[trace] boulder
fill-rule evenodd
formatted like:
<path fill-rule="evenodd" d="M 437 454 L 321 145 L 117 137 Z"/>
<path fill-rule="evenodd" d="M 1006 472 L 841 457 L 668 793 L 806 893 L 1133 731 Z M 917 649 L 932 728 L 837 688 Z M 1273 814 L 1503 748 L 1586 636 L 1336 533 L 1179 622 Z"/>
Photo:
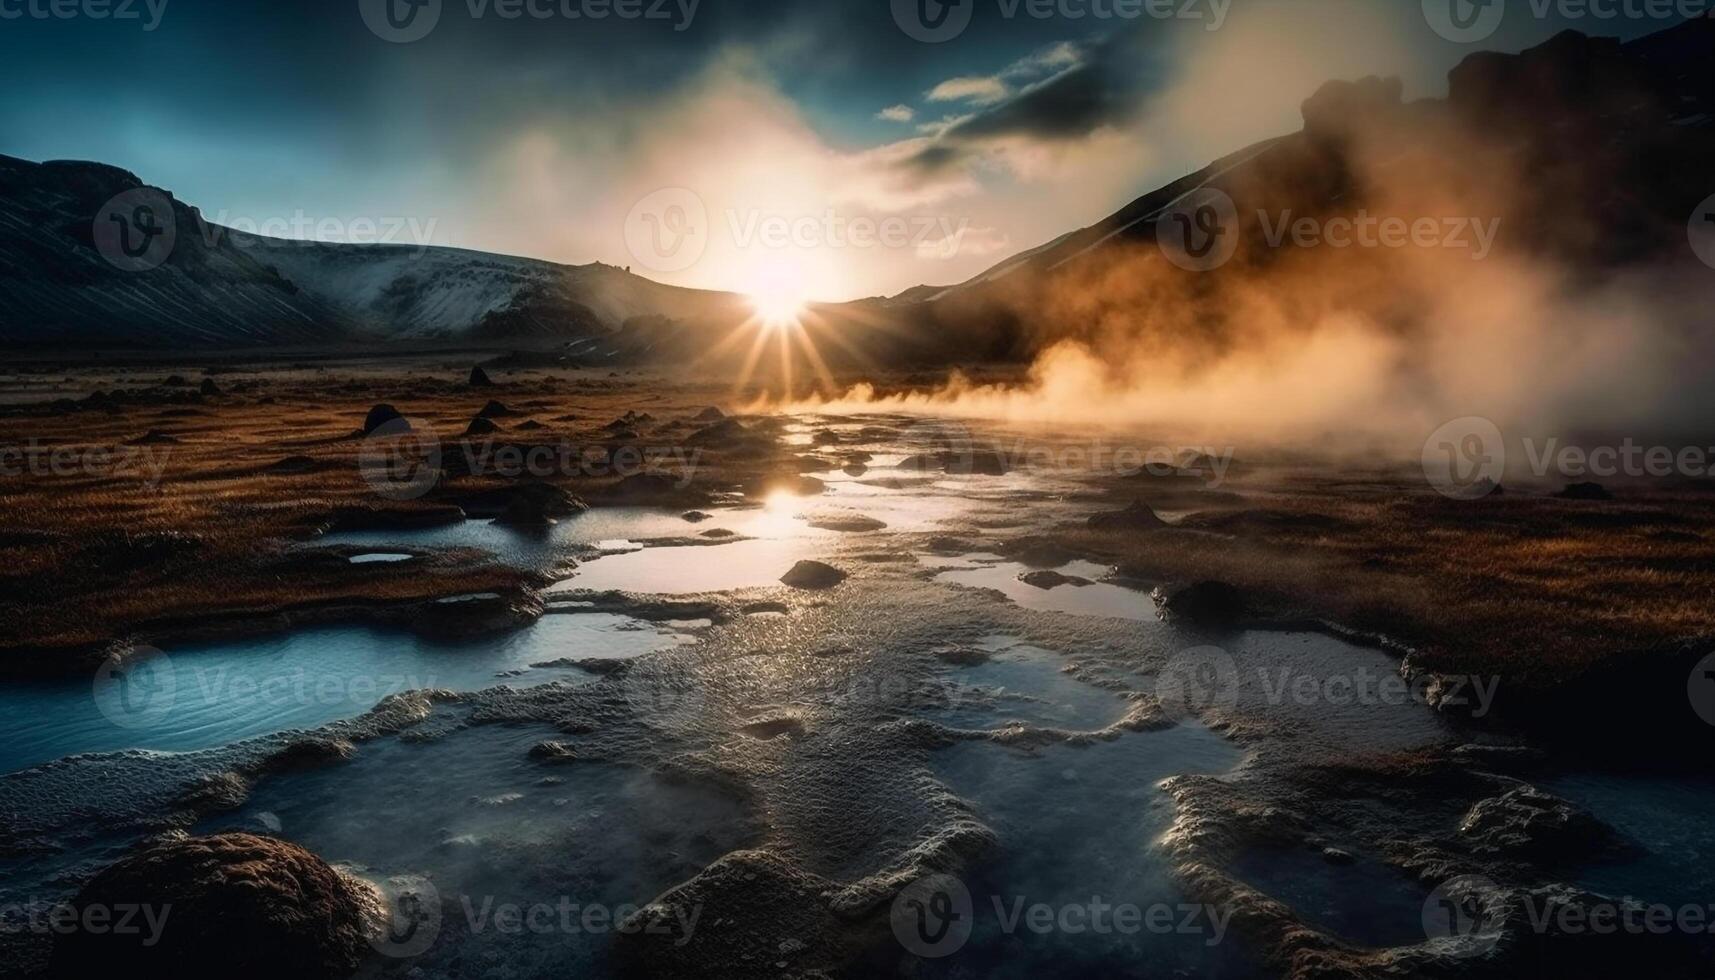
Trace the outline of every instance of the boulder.
<path fill-rule="evenodd" d="M 704 408 L 693 417 L 693 421 L 702 422 L 716 422 L 726 418 L 725 414 L 717 407 L 710 406 Z"/>
<path fill-rule="evenodd" d="M 410 431 L 409 423 L 391 404 L 378 404 L 370 409 L 364 422 L 362 431 L 364 435 L 369 435 L 374 433 L 383 426 L 392 423 L 404 423 L 403 427 L 395 425 L 389 430 L 399 432 Z"/>
<path fill-rule="evenodd" d="M 553 525 L 558 518 L 573 516 L 588 510 L 587 504 L 560 488 L 545 483 L 530 483 L 519 486 L 511 493 L 500 515 L 495 518 L 496 523 L 508 526 L 524 528 L 539 528 Z"/>
<path fill-rule="evenodd" d="M 1514 858 L 1545 860 L 1582 858 L 1601 850 L 1610 843 L 1610 832 L 1605 825 L 1569 802 L 1529 786 L 1521 786 L 1496 797 L 1482 800 L 1473 805 L 1461 822 L 1459 831 L 1477 853 Z"/>
<path fill-rule="evenodd" d="M 1087 523 L 1090 528 L 1100 530 L 1147 531 L 1170 527 L 1150 507 L 1139 499 L 1135 499 L 1130 506 L 1122 510 L 1095 514 L 1089 518 Z"/>
<path fill-rule="evenodd" d="M 1053 570 L 1036 570 L 1020 574 L 1018 578 L 1021 582 L 1043 590 L 1050 590 L 1059 586 L 1068 585 L 1083 587 L 1091 584 L 1090 580 L 1075 576 L 1069 576 Z"/>
<path fill-rule="evenodd" d="M 831 588 L 840 584 L 848 577 L 847 573 L 824 563 L 811 560 L 800 560 L 779 581 L 792 588 L 807 590 L 818 590 Z"/>
<path fill-rule="evenodd" d="M 503 403 L 497 400 L 491 400 L 476 414 L 477 418 L 487 419 L 508 417 L 518 414 L 509 408 Z"/>
<path fill-rule="evenodd" d="M 1592 482 L 1569 483 L 1556 496 L 1561 499 L 1585 501 L 1605 501 L 1614 499 L 1612 493 L 1600 484 Z"/>
<path fill-rule="evenodd" d="M 222 392 L 218 385 L 211 378 L 205 378 L 199 387 L 199 392 L 202 396 L 209 397 L 220 396 Z"/>
<path fill-rule="evenodd" d="M 485 370 L 480 365 L 473 368 L 470 374 L 468 384 L 471 387 L 493 387 L 494 383 Z"/>
<path fill-rule="evenodd" d="M 470 437 L 492 435 L 501 431 L 499 426 L 487 418 L 477 417 L 470 422 L 465 431 L 464 435 Z"/>
<path fill-rule="evenodd" d="M 207 837 L 177 838 L 148 845 L 93 877 L 72 902 L 78 909 L 132 907 L 155 910 L 160 928 L 154 931 L 142 915 L 137 930 L 76 930 L 57 936 L 50 960 L 50 975 L 65 978 L 120 976 L 131 978 L 294 980 L 346 977 L 356 970 L 369 949 L 369 930 L 378 910 L 377 895 L 367 885 L 341 875 L 310 851 L 283 841 L 240 832 Z"/>

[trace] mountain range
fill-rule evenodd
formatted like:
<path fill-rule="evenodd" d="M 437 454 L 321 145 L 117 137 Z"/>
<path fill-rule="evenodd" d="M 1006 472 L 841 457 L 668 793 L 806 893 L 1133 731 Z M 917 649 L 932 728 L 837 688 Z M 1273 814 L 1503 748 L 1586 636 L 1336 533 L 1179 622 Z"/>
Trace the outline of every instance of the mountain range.
<path fill-rule="evenodd" d="M 1268 213 L 1322 218 L 1401 202 L 1401 188 L 1434 187 L 1442 200 L 1485 201 L 1504 216 L 1507 247 L 1578 269 L 1611 269 L 1683 258 L 1687 216 L 1715 187 L 1715 21 L 1700 18 L 1628 44 L 1569 31 L 1521 54 L 1474 53 L 1450 73 L 1448 99 L 1403 103 L 1397 80 L 1331 82 L 1305 102 L 1302 131 L 1252 145 L 1136 200 L 1106 219 L 1008 259 L 965 283 L 816 308 L 810 332 L 837 334 L 839 343 L 818 345 L 830 359 L 885 363 L 1028 358 L 1092 317 L 1205 295 L 1220 282 L 1261 274 L 1287 260 L 1265 245 Z M 172 212 L 175 241 L 143 271 L 127 271 L 103 255 L 140 246 L 92 219 L 116 196 L 148 188 L 138 176 L 117 167 L 78 161 L 31 162 L 0 155 L 0 346 L 97 346 L 197 349 L 289 344 L 466 341 L 552 348 L 574 345 L 584 356 L 686 359 L 706 355 L 714 338 L 750 315 L 745 299 L 737 294 L 668 286 L 603 263 L 577 266 L 442 247 L 324 244 L 243 236 L 207 222 L 199 210 L 158 188 L 150 189 Z M 1237 202 L 1238 259 L 1210 275 L 1182 273 L 1159 262 L 1163 217 L 1191 195 L 1213 189 Z M 1112 283 L 1113 264 L 1141 260 L 1182 284 L 1165 293 Z M 1067 286 L 1082 298 L 1065 310 Z"/>

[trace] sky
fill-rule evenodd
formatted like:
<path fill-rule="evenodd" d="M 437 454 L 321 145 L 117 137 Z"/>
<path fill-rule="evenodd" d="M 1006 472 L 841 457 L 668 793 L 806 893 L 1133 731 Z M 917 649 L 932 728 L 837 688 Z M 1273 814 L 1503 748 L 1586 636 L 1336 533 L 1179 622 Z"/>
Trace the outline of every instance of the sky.
<path fill-rule="evenodd" d="M 1520 50 L 1568 27 L 1631 38 L 1670 26 L 1704 0 L 1493 0 L 1483 9 L 1454 0 L 955 0 L 322 0 L 0 0 L 0 153 L 31 159 L 91 159 L 126 168 L 231 227 L 322 240 L 446 245 L 581 264 L 601 260 L 668 283 L 831 302 L 965 280 L 1011 255 L 1100 220 L 1141 194 L 1255 141 L 1299 129 L 1299 105 L 1326 79 L 1399 75 L 1410 99 L 1445 95 L 1445 71 L 1476 49 Z M 1462 40 L 1436 6 L 1474 17 L 1481 40 Z"/>

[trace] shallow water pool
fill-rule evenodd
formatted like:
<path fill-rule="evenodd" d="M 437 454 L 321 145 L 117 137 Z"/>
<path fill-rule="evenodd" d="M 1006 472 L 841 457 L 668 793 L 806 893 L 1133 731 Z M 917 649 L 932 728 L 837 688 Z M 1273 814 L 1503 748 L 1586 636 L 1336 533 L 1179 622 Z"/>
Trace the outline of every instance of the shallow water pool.
<path fill-rule="evenodd" d="M 74 754 L 132 749 L 184 751 L 213 747 L 264 734 L 313 727 L 362 714 L 387 695 L 417 689 L 477 690 L 503 684 L 523 686 L 588 676 L 574 669 L 529 669 L 533 663 L 564 659 L 629 657 L 691 641 L 690 635 L 615 614 L 549 615 L 530 628 L 466 644 L 434 644 L 407 633 L 361 628 L 318 629 L 247 641 L 181 647 L 136 659 L 115 676 L 111 671 L 48 682 L 20 682 L 0 687 L 0 772 L 10 772 Z"/>

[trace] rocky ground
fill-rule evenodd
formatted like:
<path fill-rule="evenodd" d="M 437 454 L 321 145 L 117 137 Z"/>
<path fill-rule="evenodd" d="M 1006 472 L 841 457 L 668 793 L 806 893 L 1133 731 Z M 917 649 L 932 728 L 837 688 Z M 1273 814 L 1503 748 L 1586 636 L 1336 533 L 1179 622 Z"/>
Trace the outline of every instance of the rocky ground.
<path fill-rule="evenodd" d="M 1688 600 L 1704 582 L 1704 502 L 1689 489 L 1622 490 L 1615 501 L 1566 501 L 1539 494 L 1453 503 L 1378 471 L 1312 480 L 1314 469 L 1258 451 L 1217 488 L 1185 458 L 1166 476 L 1057 467 L 1008 453 L 1020 436 L 891 416 L 833 419 L 748 416 L 729 390 L 541 369 L 472 377 L 468 362 L 374 366 L 339 364 L 202 373 L 133 368 L 43 373 L 30 402 L 6 409 L 7 443 L 170 448 L 157 480 L 113 472 L 4 476 L 7 666 L 13 673 L 85 672 L 119 640 L 164 644 L 340 622 L 496 640 L 548 617 L 615 611 L 644 621 L 701 623 L 696 644 L 626 660 L 572 660 L 586 681 L 394 694 L 364 717 L 200 752 L 86 755 L 0 778 L 0 903 L 10 918 L 159 881 L 196 931 L 225 914 L 211 863 L 237 853 L 261 888 L 292 876 L 314 886 L 291 897 L 325 923 L 316 971 L 387 976 L 521 975 L 574 962 L 599 972 L 711 976 L 944 975 L 895 940 L 897 899 L 934 873 L 975 881 L 1015 862 L 1015 834 L 949 766 L 967 746 L 990 746 L 1012 771 L 1057 764 L 1089 784 L 1087 837 L 1160 820 L 1138 864 L 1160 863 L 1173 890 L 1232 916 L 1228 976 L 1393 977 L 1708 975 L 1708 935 L 1591 930 L 1578 917 L 1667 897 L 1601 893 L 1599 869 L 1647 861 L 1698 862 L 1553 790 L 1599 764 L 1567 743 L 1590 716 L 1555 717 L 1592 685 L 1643 707 L 1608 725 L 1602 773 L 1666 769 L 1678 787 L 1708 787 L 1685 744 L 1664 748 L 1629 715 L 1653 715 L 1696 734 L 1683 670 L 1669 693 L 1638 658 L 1659 655 L 1670 674 L 1704 626 Z M 314 847 L 313 815 L 287 810 L 293 799 L 327 794 L 388 837 L 368 763 L 419 750 L 454 813 L 472 782 L 470 808 L 525 807 L 611 770 L 637 774 L 724 817 L 704 831 L 648 830 L 632 928 L 576 953 L 528 941 L 494 946 L 460 930 L 448 848 L 474 848 L 476 865 L 548 893 L 592 887 L 594 855 L 629 838 L 564 838 L 558 818 L 523 809 L 511 830 L 425 842 L 423 868 Z M 492 519 L 527 535 L 624 503 L 683 515 L 683 532 L 643 543 L 718 568 L 748 536 L 710 534 L 784 494 L 791 521 L 827 534 L 768 576 L 780 582 L 671 597 L 579 589 L 611 559 L 574 549 L 525 568 L 478 549 L 424 549 L 408 570 L 349 563 L 352 547 L 316 544 L 329 528 L 411 528 Z M 664 454 L 645 473 L 516 477 L 470 467 L 458 439 L 481 417 L 499 445 L 703 450 L 689 474 Z M 1095 792 L 1111 747 L 1160 746 L 1166 780 L 1142 787 L 1157 815 L 1115 809 Z M 426 487 L 364 465 L 396 413 L 440 444 L 443 475 Z M 43 930 L 5 929 L 0 941 L 26 976 L 105 954 Z M 428 881 L 443 912 L 438 943 L 399 956 L 399 894 Z M 1077 724 L 1040 712 L 1055 677 L 1114 701 L 1103 717 Z M 1175 769 L 1175 733 L 1207 728 L 1238 762 Z M 1145 975 L 1212 975 L 1214 961 L 1128 963 L 1100 950 L 1078 967 Z M 1016 649 L 1042 650 L 1045 685 L 973 683 L 971 672 L 1019 661 Z M 1399 894 L 1409 935 L 1352 924 Z M 1350 698 L 1328 684 L 1400 679 L 1402 695 Z M 180 970 L 230 970 L 232 951 L 204 942 Z M 277 939 L 303 916 L 250 914 L 246 928 Z M 1069 838 L 1053 861 L 1096 869 L 1087 839 Z M 1706 874 L 1661 881 L 1664 893 L 1698 895 Z M 1677 587 L 1645 591 L 1640 569 L 1665 568 Z M 1035 447 L 1086 445 L 1090 439 L 1032 433 Z M 353 953 L 353 917 L 366 917 L 374 941 Z M 466 771 L 494 752 L 505 778 Z M 1504 636 L 1534 640 L 1508 659 Z M 1293 697 L 1274 678 L 1310 682 Z"/>

